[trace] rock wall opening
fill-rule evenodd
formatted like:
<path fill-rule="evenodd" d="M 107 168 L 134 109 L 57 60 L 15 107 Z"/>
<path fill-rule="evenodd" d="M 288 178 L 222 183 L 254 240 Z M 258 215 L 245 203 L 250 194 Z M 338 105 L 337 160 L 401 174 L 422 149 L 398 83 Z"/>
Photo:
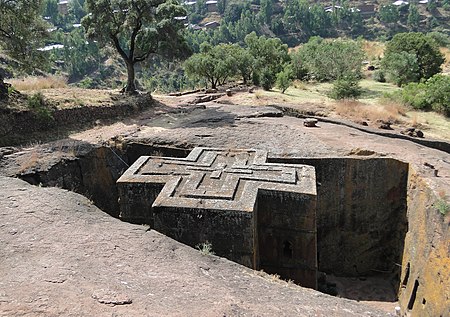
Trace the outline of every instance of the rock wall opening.
<path fill-rule="evenodd" d="M 392 301 L 396 300 L 399 286 L 405 235 L 408 230 L 407 203 L 408 164 L 389 158 L 319 158 L 288 159 L 269 159 L 273 163 L 285 163 L 313 165 L 316 169 L 317 187 L 317 247 L 318 267 L 323 276 L 319 280 L 319 289 L 328 293 L 359 300 L 375 300 Z M 100 209 L 117 218 L 119 213 L 118 196 L 116 181 L 131 164 L 142 155 L 185 157 L 190 150 L 133 143 L 119 146 L 93 148 L 80 155 L 76 159 L 60 162 L 47 171 L 18 176 L 31 183 L 47 186 L 56 186 L 75 191 L 89 197 Z M 280 253 L 287 258 L 293 254 L 292 241 L 281 241 L 283 247 Z M 352 293 L 351 289 L 360 290 Z"/>

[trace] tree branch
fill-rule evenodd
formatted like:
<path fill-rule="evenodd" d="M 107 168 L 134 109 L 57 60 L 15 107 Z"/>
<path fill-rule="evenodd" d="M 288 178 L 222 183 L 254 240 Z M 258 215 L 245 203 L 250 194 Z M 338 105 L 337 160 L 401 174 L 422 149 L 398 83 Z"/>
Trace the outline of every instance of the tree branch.
<path fill-rule="evenodd" d="M 11 39 L 11 35 L 6 31 L 0 28 L 0 33 L 4 35 L 3 36 L 9 39 Z"/>
<path fill-rule="evenodd" d="M 114 44 L 116 48 L 120 55 L 125 61 L 133 63 L 131 62 L 133 62 L 125 52 L 120 45 L 119 39 L 118 39 L 117 35 L 110 33 L 110 37 Z"/>

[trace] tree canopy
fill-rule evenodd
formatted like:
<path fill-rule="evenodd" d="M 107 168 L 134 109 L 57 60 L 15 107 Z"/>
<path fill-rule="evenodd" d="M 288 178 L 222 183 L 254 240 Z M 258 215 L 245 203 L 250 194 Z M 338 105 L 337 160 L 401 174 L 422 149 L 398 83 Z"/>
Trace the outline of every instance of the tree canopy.
<path fill-rule="evenodd" d="M 41 5 L 41 0 L 0 0 L 0 48 L 4 50 L 7 54 L 21 62 L 23 67 L 30 69 L 36 65 L 42 65 L 44 58 L 43 54 L 37 49 L 43 45 L 43 40 L 47 34 L 47 25 L 40 15 Z"/>
<path fill-rule="evenodd" d="M 46 24 L 40 16 L 41 1 L 37 0 L 0 0 L 0 49 L 4 51 L 10 56 L 14 58 L 20 62 L 20 66 L 26 70 L 30 70 L 37 65 L 44 65 L 45 59 L 43 53 L 37 50 L 42 44 L 42 40 L 47 35 L 46 28 Z M 6 98 L 9 93 L 0 72 L 0 99 Z"/>
<path fill-rule="evenodd" d="M 350 40 L 325 40 L 319 37 L 313 37 L 296 52 L 293 53 L 294 69 L 296 75 L 307 73 L 309 77 L 319 81 L 326 81 L 347 78 L 359 78 L 361 75 L 361 66 L 365 55 L 363 50 L 357 42 Z"/>
<path fill-rule="evenodd" d="M 385 71 L 388 73 L 401 73 L 402 69 L 397 69 L 398 67 L 403 68 L 409 65 L 413 67 L 414 74 L 409 74 L 408 79 L 404 82 L 417 81 L 430 78 L 441 71 L 441 66 L 444 61 L 443 55 L 439 50 L 438 46 L 432 38 L 426 36 L 425 34 L 412 32 L 413 33 L 402 33 L 396 34 L 393 38 L 387 45 L 383 62 Z M 394 60 L 402 54 L 404 62 L 401 63 Z M 416 65 L 414 65 L 414 58 L 416 61 Z"/>
<path fill-rule="evenodd" d="M 184 64 L 185 70 L 189 76 L 196 76 L 204 79 L 211 84 L 211 89 L 216 89 L 218 85 L 223 83 L 231 76 L 235 75 L 237 71 L 236 65 L 237 67 L 236 59 L 233 53 L 238 51 L 235 45 L 227 44 L 221 44 L 213 47 L 208 44 L 204 43 L 201 48 L 201 52 L 191 56 Z"/>
<path fill-rule="evenodd" d="M 82 23 L 89 38 L 98 40 L 102 43 L 113 45 L 126 64 L 128 76 L 126 92 L 136 92 L 135 75 L 135 64 L 143 61 L 153 54 L 161 54 L 168 57 L 180 54 L 185 48 L 181 33 L 183 22 L 175 18 L 187 15 L 185 11 L 175 0 L 86 0 L 87 7 L 89 14 L 83 18 Z"/>

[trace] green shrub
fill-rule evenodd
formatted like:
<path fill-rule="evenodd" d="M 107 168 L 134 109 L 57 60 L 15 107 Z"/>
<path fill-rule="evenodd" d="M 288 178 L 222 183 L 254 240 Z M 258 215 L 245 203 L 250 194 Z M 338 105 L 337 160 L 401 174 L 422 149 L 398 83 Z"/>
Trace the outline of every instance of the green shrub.
<path fill-rule="evenodd" d="M 262 69 L 262 70 L 259 77 L 259 81 L 261 86 L 264 90 L 270 90 L 274 85 L 276 81 L 276 77 L 272 70 L 269 68 L 266 67 Z"/>
<path fill-rule="evenodd" d="M 411 83 L 404 85 L 402 90 L 395 94 L 390 94 L 387 98 L 394 99 L 399 96 L 402 103 L 415 109 L 422 110 L 432 110 L 443 114 L 450 117 L 450 76 L 446 76 L 441 74 L 436 74 L 425 82 L 417 83 Z"/>
<path fill-rule="evenodd" d="M 28 97 L 28 107 L 37 114 L 37 117 L 41 120 L 45 121 L 49 120 L 53 120 L 52 111 L 48 108 L 43 95 L 43 94 L 39 92 L 32 95 L 34 96 Z"/>
<path fill-rule="evenodd" d="M 449 204 L 445 201 L 442 199 L 441 199 L 437 201 L 435 205 L 436 208 L 441 214 L 445 216 L 450 210 L 450 204 Z"/>
<path fill-rule="evenodd" d="M 386 82 L 385 74 L 384 71 L 380 70 L 377 70 L 373 73 L 372 78 L 372 79 L 378 82 L 384 83 L 385 82 Z"/>
<path fill-rule="evenodd" d="M 333 83 L 333 87 L 331 92 L 329 96 L 334 99 L 355 99 L 361 95 L 362 91 L 361 87 L 359 85 L 358 81 L 354 79 L 339 79 L 341 80 L 337 80 Z"/>
<path fill-rule="evenodd" d="M 45 102 L 43 94 L 40 92 L 36 93 L 33 96 L 29 97 L 28 98 L 28 107 L 33 110 L 39 109 L 40 108 L 45 107 Z"/>
<path fill-rule="evenodd" d="M 450 45 L 450 38 L 447 34 L 440 32 L 430 32 L 425 35 L 430 38 L 431 38 L 441 47 L 449 47 Z"/>
<path fill-rule="evenodd" d="M 204 255 L 215 255 L 214 251 L 212 249 L 212 244 L 208 241 L 205 242 L 197 245 L 196 244 L 196 248 Z"/>
<path fill-rule="evenodd" d="M 450 116 L 450 76 L 440 75 L 442 74 L 437 74 L 430 78 L 426 83 L 426 97 L 427 101 L 431 106 L 434 111 L 441 113 L 447 116 Z"/>
<path fill-rule="evenodd" d="M 282 71 L 277 74 L 276 79 L 276 85 L 282 92 L 283 93 L 290 87 L 292 83 L 293 73 L 292 68 L 288 64 Z"/>
<path fill-rule="evenodd" d="M 427 85 L 424 83 L 409 83 L 402 88 L 401 95 L 402 102 L 406 105 L 410 106 L 415 109 L 420 110 L 430 110 L 431 106 L 427 100 Z"/>

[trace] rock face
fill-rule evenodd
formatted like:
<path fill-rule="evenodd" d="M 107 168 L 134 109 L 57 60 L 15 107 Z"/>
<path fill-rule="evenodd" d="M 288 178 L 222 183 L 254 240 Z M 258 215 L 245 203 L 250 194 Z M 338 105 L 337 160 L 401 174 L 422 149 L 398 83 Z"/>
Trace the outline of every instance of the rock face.
<path fill-rule="evenodd" d="M 269 162 L 282 163 L 284 158 L 294 159 L 294 163 L 315 166 L 317 173 L 317 195 L 319 200 L 317 211 L 319 270 L 346 272 L 352 276 L 373 272 L 390 277 L 394 267 L 401 267 L 400 278 L 394 276 L 388 281 L 398 281 L 394 287 L 400 287 L 399 302 L 403 313 L 415 316 L 449 316 L 450 255 L 448 247 L 449 235 L 449 214 L 443 215 L 438 207 L 438 202 L 448 203 L 450 181 L 449 143 L 439 141 L 434 145 L 425 139 L 393 134 L 380 130 L 376 133 L 354 126 L 331 123 L 321 119 L 321 129 L 306 128 L 298 118 L 258 116 L 252 114 L 256 111 L 247 106 L 216 105 L 177 116 L 161 116 L 144 123 L 132 133 L 124 134 L 124 147 L 102 148 L 78 158 L 50 164 L 48 168 L 30 171 L 20 176 L 35 184 L 58 186 L 84 193 L 109 214 L 117 215 L 117 191 L 112 186 L 126 167 L 118 156 L 130 164 L 143 155 L 172 156 L 185 157 L 194 146 L 237 148 L 255 148 L 269 151 Z M 173 253 L 161 247 L 161 253 L 154 253 L 157 248 L 147 240 L 142 245 L 127 236 L 134 245 L 121 245 L 132 250 L 129 262 L 135 263 L 138 245 L 152 252 L 143 253 L 165 259 Z M 56 210 L 59 204 L 66 202 L 67 196 L 58 203 L 53 201 L 58 196 L 44 196 L 40 190 L 40 196 L 22 196 L 33 200 L 33 208 L 48 206 Z M 12 155 L 7 149 L 0 161 L 0 174 L 19 175 L 10 165 Z M 104 239 L 115 241 L 117 232 L 123 232 L 108 218 L 102 219 L 103 225 L 97 228 L 114 231 Z M 137 296 L 113 290 L 105 293 L 112 300 L 131 298 L 132 302 L 128 307 L 135 305 Z M 72 244 L 96 232 L 81 225 L 83 236 L 74 236 L 73 228 L 65 231 Z M 328 304 L 311 301 L 311 309 L 301 308 L 307 315 L 334 315 L 329 311 L 312 311 Z M 269 315 L 280 315 L 279 311 L 272 310 L 274 298 L 262 297 Z M 19 212 L 14 211 L 14 216 L 0 222 L 0 232 L 7 227 L 2 224 L 9 222 L 13 228 Z M 34 231 L 43 225 L 35 217 L 27 214 L 25 219 L 33 224 Z M 167 265 L 158 274 L 164 275 L 168 271 L 184 269 Z M 370 284 L 372 276 L 368 276 L 360 286 L 369 288 L 378 284 Z M 65 279 L 59 274 L 47 279 L 57 284 Z M 110 289 L 97 284 L 88 295 L 91 300 L 94 291 Z M 10 191 L 2 197 L 1 213 L 5 210 L 3 202 L 9 201 Z M 3 305 L 3 290 L 0 286 L 0 305 Z M 8 257 L 1 255 L 0 267 Z M 73 252 L 85 252 L 84 245 Z M 91 254 L 102 254 L 102 250 L 93 250 Z M 233 280 L 234 272 L 224 278 Z M 285 293 L 284 299 L 290 299 L 291 293 Z M 1 236 L 0 253 L 5 239 Z M 229 292 L 225 291 L 218 296 L 226 297 Z M 235 315 L 243 310 L 229 310 Z M 149 277 L 147 266 L 143 276 Z M 46 231 L 45 239 L 52 236 Z M 199 269 L 206 274 L 212 271 Z M 74 204 L 70 210 L 78 210 Z M 143 289 L 148 293 L 154 293 L 149 289 Z M 44 240 L 51 245 L 54 241 Z M 41 161 L 48 162 L 44 156 Z M 299 301 L 310 300 L 294 298 Z"/>
<path fill-rule="evenodd" d="M 217 254 L 255 269 L 277 274 L 286 279 L 290 279 L 306 287 L 317 288 L 316 223 L 315 215 L 316 197 L 315 175 L 313 166 L 267 163 L 267 152 L 259 150 L 228 150 L 197 147 L 186 158 L 156 157 L 141 156 L 118 180 L 121 210 L 120 217 L 126 221 L 146 223 L 157 230 L 184 243 L 193 246 L 209 241 Z"/>
<path fill-rule="evenodd" d="M 7 316 L 223 316 L 364 316 L 379 317 L 388 315 L 353 301 L 334 297 L 278 280 L 272 276 L 254 271 L 216 256 L 206 256 L 197 251 L 145 227 L 122 222 L 107 215 L 94 206 L 83 196 L 62 189 L 36 187 L 17 179 L 0 177 L 0 198 L 2 202 L 0 232 L 0 316 Z"/>
<path fill-rule="evenodd" d="M 298 164 L 307 164 L 316 167 L 318 184 L 317 213 L 319 270 L 341 276 L 350 276 L 372 275 L 378 272 L 384 272 L 387 279 L 396 275 L 397 286 L 399 278 L 399 267 L 394 263 L 401 263 L 404 237 L 408 229 L 406 213 L 407 209 L 407 188 L 408 164 L 393 159 L 383 158 L 340 158 L 296 159 L 292 158 L 288 160 Z M 286 159 L 272 159 L 276 162 L 286 162 Z"/>
<path fill-rule="evenodd" d="M 402 307 L 402 311 L 410 311 L 413 316 L 450 316 L 450 268 L 449 247 L 450 235 L 449 228 L 450 214 L 442 215 L 436 207 L 436 201 L 443 198 L 437 197 L 426 181 L 414 169 L 410 169 L 408 188 L 408 209 L 409 229 L 405 239 L 405 246 L 403 256 L 399 301 Z"/>

